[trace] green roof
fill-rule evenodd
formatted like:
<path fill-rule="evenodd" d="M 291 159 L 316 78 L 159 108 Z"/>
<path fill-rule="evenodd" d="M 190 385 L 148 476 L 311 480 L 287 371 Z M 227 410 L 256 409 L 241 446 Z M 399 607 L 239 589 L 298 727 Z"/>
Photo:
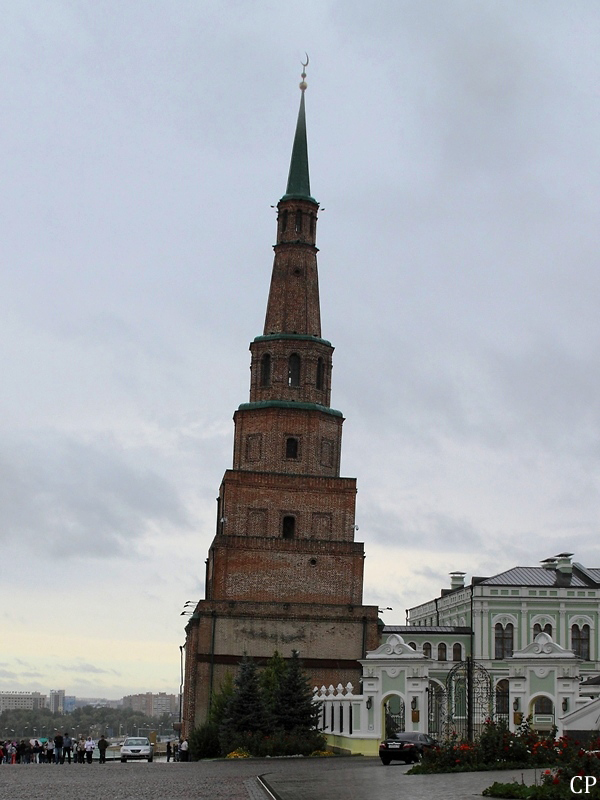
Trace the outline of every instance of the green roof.
<path fill-rule="evenodd" d="M 272 333 L 270 334 L 262 335 L 255 337 L 254 342 L 268 341 L 273 340 L 297 340 L 312 341 L 332 348 L 331 342 L 327 340 L 308 334 L 280 333 Z"/>
<path fill-rule="evenodd" d="M 338 417 L 343 417 L 342 412 L 316 403 L 299 402 L 275 400 L 253 402 L 241 404 L 237 409 L 241 411 L 268 408 L 281 408 L 297 410 L 317 411 Z"/>
<path fill-rule="evenodd" d="M 310 192 L 310 187 L 306 125 L 304 95 L 304 91 L 302 91 L 297 123 L 292 152 L 286 192 L 281 200 L 296 199 L 307 199 L 316 203 Z"/>

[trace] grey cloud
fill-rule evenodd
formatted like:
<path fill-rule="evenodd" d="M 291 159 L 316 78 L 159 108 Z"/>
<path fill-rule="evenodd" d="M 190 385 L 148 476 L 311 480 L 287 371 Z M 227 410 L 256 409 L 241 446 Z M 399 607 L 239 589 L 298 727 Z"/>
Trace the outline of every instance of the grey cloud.
<path fill-rule="evenodd" d="M 44 545 L 46 556 L 61 558 L 80 555 L 104 558 L 133 555 L 131 547 L 147 533 L 150 525 L 162 523 L 184 526 L 188 524 L 187 514 L 174 487 L 150 468 L 134 463 L 115 442 L 87 443 L 70 438 L 40 434 L 35 440 L 2 442 L 0 462 L 0 529 L 5 539 L 23 539 L 30 545 Z"/>
<path fill-rule="evenodd" d="M 75 672 L 79 674 L 110 674 L 119 675 L 120 673 L 113 669 L 104 669 L 89 663 L 79 663 L 72 666 L 68 665 L 62 665 L 60 668 L 68 672 Z"/>
<path fill-rule="evenodd" d="M 377 543 L 393 545 L 402 549 L 410 548 L 438 552 L 470 552 L 484 549 L 485 543 L 483 536 L 477 532 L 468 520 L 456 518 L 437 512 L 423 512 L 417 516 L 411 511 L 408 519 L 402 517 L 401 512 L 383 514 L 376 509 L 366 509 L 362 512 L 369 521 L 368 539 Z"/>

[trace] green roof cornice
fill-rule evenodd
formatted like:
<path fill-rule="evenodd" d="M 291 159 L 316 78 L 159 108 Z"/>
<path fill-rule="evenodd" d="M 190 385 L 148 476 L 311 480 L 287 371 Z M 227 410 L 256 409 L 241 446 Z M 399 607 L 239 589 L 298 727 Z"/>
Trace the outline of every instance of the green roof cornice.
<path fill-rule="evenodd" d="M 295 410 L 312 411 L 317 411 L 338 417 L 343 417 L 342 412 L 316 403 L 299 402 L 275 400 L 253 402 L 241 404 L 238 408 L 239 411 L 264 409 L 269 408 L 282 408 Z"/>
<path fill-rule="evenodd" d="M 278 340 L 299 340 L 315 342 L 332 348 L 331 342 L 327 340 L 311 335 L 307 334 L 281 333 L 273 333 L 271 334 L 261 335 L 254 338 L 253 342 L 260 342 Z"/>

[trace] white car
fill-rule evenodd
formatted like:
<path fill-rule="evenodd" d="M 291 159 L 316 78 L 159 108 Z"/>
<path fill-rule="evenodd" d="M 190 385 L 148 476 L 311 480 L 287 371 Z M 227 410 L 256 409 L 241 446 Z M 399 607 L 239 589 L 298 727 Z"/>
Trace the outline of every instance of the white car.
<path fill-rule="evenodd" d="M 130 760 L 141 760 L 146 759 L 149 763 L 153 761 L 153 746 L 147 737 L 129 737 L 124 740 L 120 750 L 120 760 L 124 763 Z"/>

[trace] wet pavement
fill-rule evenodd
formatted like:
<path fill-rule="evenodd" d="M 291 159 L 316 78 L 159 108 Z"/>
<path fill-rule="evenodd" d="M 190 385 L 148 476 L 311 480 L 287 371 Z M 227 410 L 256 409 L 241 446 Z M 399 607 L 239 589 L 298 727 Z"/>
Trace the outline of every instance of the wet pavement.
<path fill-rule="evenodd" d="M 384 767 L 378 758 L 348 757 L 347 758 L 222 760 L 190 763 L 143 762 L 122 764 L 118 762 L 87 765 L 0 765 L 0 800 L 151 800 L 270 800 L 404 800 L 470 800 L 481 795 L 482 790 L 496 780 L 507 782 L 513 779 L 531 784 L 540 773 L 532 770 L 411 776 L 406 774 L 408 767 L 399 763 Z"/>
<path fill-rule="evenodd" d="M 491 772 L 459 773 L 430 775 L 406 775 L 409 767 L 402 764 L 393 764 L 385 768 L 378 758 L 354 757 L 337 759 L 308 760 L 288 770 L 277 770 L 260 772 L 260 777 L 275 800 L 400 800 L 469 800 L 482 797 L 482 791 L 496 781 L 507 782 L 515 781 L 533 785 L 540 776 L 540 770 L 514 770 Z"/>

